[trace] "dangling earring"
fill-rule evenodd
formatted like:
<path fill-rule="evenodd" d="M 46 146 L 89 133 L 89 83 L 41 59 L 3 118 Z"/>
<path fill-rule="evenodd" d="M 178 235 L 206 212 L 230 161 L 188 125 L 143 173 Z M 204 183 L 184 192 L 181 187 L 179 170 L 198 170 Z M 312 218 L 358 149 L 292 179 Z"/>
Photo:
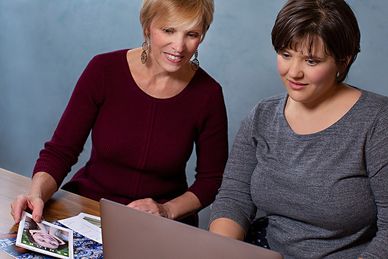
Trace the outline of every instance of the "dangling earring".
<path fill-rule="evenodd" d="M 143 50 L 141 54 L 141 60 L 142 64 L 145 64 L 146 63 L 148 58 L 148 54 L 147 51 L 149 51 L 149 44 L 147 40 L 145 40 L 142 44 L 142 50 Z"/>
<path fill-rule="evenodd" d="M 198 50 L 196 50 L 194 54 L 194 57 L 192 61 L 191 62 L 191 66 L 194 71 L 198 70 L 199 66 L 198 54 Z"/>
<path fill-rule="evenodd" d="M 340 72 L 337 72 L 336 75 L 336 80 L 338 81 L 340 76 Z"/>

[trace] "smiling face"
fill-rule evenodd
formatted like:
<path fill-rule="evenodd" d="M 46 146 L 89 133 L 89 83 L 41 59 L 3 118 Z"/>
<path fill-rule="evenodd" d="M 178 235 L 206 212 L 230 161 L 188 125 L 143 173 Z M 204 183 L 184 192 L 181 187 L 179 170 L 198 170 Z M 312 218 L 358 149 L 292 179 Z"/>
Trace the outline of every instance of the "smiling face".
<path fill-rule="evenodd" d="M 314 105 L 334 91 L 337 85 L 336 76 L 337 72 L 340 72 L 334 58 L 326 53 L 322 39 L 318 37 L 312 42 L 311 48 L 306 43 L 310 41 L 302 41 L 293 48 L 288 48 L 278 51 L 277 58 L 277 65 L 279 73 L 290 98 L 297 102 Z"/>
<path fill-rule="evenodd" d="M 159 19 L 155 18 L 150 25 L 149 31 L 151 64 L 158 70 L 169 72 L 174 72 L 178 71 L 183 67 L 188 64 L 195 51 L 197 50 L 203 36 L 202 25 L 194 22 L 188 22 L 190 23 L 175 21 L 170 21 L 163 19 Z"/>

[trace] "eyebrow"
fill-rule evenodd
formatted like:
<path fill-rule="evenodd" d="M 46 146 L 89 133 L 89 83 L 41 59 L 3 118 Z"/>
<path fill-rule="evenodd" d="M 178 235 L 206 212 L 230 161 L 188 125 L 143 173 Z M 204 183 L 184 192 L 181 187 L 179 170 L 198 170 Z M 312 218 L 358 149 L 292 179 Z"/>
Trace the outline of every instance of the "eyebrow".
<path fill-rule="evenodd" d="M 288 47 L 281 50 L 279 51 L 292 51 L 297 53 L 301 53 L 303 57 L 318 59 L 325 59 L 327 55 L 323 52 L 322 54 L 324 55 L 317 55 L 312 53 L 314 52 L 312 52 L 305 54 L 304 53 L 304 52 L 293 49 L 293 48 Z"/>

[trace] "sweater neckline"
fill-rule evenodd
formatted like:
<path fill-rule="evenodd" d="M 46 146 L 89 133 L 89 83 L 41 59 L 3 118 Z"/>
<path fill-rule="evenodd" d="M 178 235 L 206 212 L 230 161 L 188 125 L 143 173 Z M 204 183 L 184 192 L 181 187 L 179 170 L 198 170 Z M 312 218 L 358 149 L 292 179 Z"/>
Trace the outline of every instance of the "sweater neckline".
<path fill-rule="evenodd" d="M 289 124 L 285 116 L 285 106 L 287 101 L 288 95 L 287 93 L 284 95 L 280 105 L 281 109 L 281 114 L 282 122 L 283 122 L 288 133 L 296 138 L 303 139 L 308 139 L 321 136 L 321 135 L 326 134 L 326 133 L 336 129 L 337 127 L 341 127 L 341 124 L 346 123 L 347 120 L 352 117 L 352 116 L 357 109 L 367 97 L 367 92 L 363 90 L 353 86 L 351 86 L 361 91 L 361 95 L 358 99 L 348 111 L 340 118 L 335 122 L 324 129 L 320 130 L 320 131 L 308 134 L 299 134 L 294 131 Z"/>

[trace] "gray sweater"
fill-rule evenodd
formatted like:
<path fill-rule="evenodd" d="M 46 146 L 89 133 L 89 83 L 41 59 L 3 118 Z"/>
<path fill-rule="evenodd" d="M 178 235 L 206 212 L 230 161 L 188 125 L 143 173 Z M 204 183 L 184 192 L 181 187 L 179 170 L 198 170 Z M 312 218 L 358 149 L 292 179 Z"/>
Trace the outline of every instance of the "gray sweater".
<path fill-rule="evenodd" d="M 243 122 L 235 140 L 225 171 L 222 185 L 216 200 L 212 205 L 211 220 L 222 217 L 233 219 L 247 230 L 257 210 L 264 212 L 268 218 L 267 237 L 270 248 L 283 254 L 287 259 L 324 258 L 356 259 L 359 255 L 366 259 L 373 258 L 388 259 L 388 98 L 362 90 L 362 95 L 353 107 L 337 122 L 324 130 L 314 134 L 302 135 L 294 134 L 284 117 L 285 95 L 267 99 L 259 103 Z"/>

